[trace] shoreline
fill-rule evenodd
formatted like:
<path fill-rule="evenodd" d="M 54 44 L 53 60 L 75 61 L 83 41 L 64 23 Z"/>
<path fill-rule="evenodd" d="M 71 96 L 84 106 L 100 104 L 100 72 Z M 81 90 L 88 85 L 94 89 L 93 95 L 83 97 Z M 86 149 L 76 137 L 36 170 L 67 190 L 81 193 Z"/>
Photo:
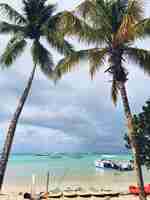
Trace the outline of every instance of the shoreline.
<path fill-rule="evenodd" d="M 99 200 L 97 199 L 102 200 L 139 200 L 139 197 L 137 195 L 133 195 L 129 193 L 125 192 L 123 193 L 117 194 L 115 193 L 110 196 L 111 195 L 97 196 L 93 195 L 88 197 L 89 196 L 82 196 L 78 195 L 72 196 L 68 197 L 70 196 L 66 196 L 56 197 L 56 198 L 51 197 L 47 198 L 50 200 L 54 199 L 59 200 L 70 200 L 68 199 L 75 200 Z M 12 193 L 4 192 L 6 193 L 2 192 L 4 193 L 0 193 L 0 200 L 24 200 L 24 193 L 22 192 L 14 193 L 16 192 L 10 192 Z M 147 200 L 150 200 L 150 195 L 148 195 L 147 198 Z M 39 191 L 36 195 L 36 197 L 38 197 L 40 193 Z M 35 198 L 35 200 L 39 199 L 37 198 Z M 42 198 L 40 199 L 44 199 L 46 198 Z"/>
<path fill-rule="evenodd" d="M 46 177 L 48 170 L 50 175 L 49 186 L 49 190 L 53 189 L 57 187 L 62 190 L 67 187 L 72 187 L 76 186 L 81 187 L 86 190 L 92 187 L 97 188 L 100 190 L 110 190 L 116 193 L 123 193 L 128 194 L 129 185 L 136 185 L 136 178 L 134 170 L 130 172 L 108 171 L 104 171 L 95 169 L 94 161 L 101 156 L 95 155 L 75 155 L 71 156 L 66 154 L 60 157 L 58 154 L 54 156 L 56 157 L 34 156 L 29 155 L 21 157 L 20 155 L 12 156 L 7 169 L 6 176 L 4 180 L 4 186 L 2 192 L 11 196 L 16 196 L 19 198 L 23 198 L 18 194 L 23 194 L 26 192 L 31 193 L 31 190 L 38 194 L 41 192 L 46 192 Z M 125 196 L 115 197 L 111 199 L 121 200 L 128 199 L 128 200 L 139 199 L 134 196 L 130 196 L 126 195 Z M 146 184 L 150 183 L 150 175 L 147 170 L 143 168 L 144 179 Z M 111 155 L 107 155 L 107 158 L 112 159 L 124 160 L 125 159 L 124 155 L 123 157 Z M 34 183 L 34 190 L 32 186 L 32 175 L 36 176 Z M 5 200 L 19 200 L 13 197 L 12 198 L 8 198 Z M 83 197 L 76 197 L 76 199 L 83 199 Z M 105 200 L 107 198 L 99 197 L 101 199 Z M 89 197 L 94 198 L 98 199 L 98 197 Z M 4 200 L 5 199 L 0 197 L 0 199 Z"/>

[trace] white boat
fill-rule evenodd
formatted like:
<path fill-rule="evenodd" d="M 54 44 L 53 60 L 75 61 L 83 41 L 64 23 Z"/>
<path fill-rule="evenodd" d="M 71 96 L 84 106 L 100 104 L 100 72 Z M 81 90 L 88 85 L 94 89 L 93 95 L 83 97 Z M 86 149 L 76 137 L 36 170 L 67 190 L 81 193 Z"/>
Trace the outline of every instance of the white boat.
<path fill-rule="evenodd" d="M 73 197 L 76 197 L 77 196 L 77 192 L 73 189 L 70 187 L 66 187 L 63 191 L 63 196 L 66 197 L 71 197 L 69 198 Z"/>
<path fill-rule="evenodd" d="M 117 160 L 117 162 L 109 160 L 96 160 L 95 163 L 96 168 L 98 168 L 108 170 L 114 170 L 125 171 L 129 171 L 133 170 L 133 163 L 130 161 L 118 162 Z"/>

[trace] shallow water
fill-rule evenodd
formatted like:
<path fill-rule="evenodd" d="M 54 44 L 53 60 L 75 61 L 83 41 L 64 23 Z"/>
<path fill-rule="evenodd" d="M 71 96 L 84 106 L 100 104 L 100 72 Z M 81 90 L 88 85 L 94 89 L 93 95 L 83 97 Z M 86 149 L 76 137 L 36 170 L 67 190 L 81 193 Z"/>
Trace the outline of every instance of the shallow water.
<path fill-rule="evenodd" d="M 50 185 L 54 187 L 57 186 L 63 187 L 65 185 L 79 185 L 91 187 L 91 186 L 108 187 L 124 188 L 128 185 L 133 184 L 137 181 L 135 177 L 134 172 L 129 172 L 107 171 L 98 170 L 95 168 L 94 161 L 97 159 L 105 158 L 115 160 L 128 160 L 132 159 L 131 155 L 113 155 L 93 153 L 52 153 L 50 154 L 41 155 L 39 154 L 36 155 L 32 154 L 12 155 L 10 158 L 7 170 L 7 174 L 5 180 L 5 186 L 21 186 L 23 187 L 31 185 L 32 174 L 36 175 L 36 185 L 41 186 L 45 185 L 46 180 L 45 178 L 48 171 L 50 172 Z M 150 183 L 150 173 L 144 168 L 144 173 L 145 181 Z"/>

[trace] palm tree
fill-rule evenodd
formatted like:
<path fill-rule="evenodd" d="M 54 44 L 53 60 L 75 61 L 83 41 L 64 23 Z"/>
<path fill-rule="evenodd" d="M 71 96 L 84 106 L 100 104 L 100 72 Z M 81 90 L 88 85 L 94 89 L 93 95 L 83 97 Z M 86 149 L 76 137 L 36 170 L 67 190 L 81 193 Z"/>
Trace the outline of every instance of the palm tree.
<path fill-rule="evenodd" d="M 41 38 L 46 38 L 51 47 L 56 49 L 61 54 L 67 55 L 73 52 L 73 47 L 65 39 L 63 34 L 58 31 L 58 22 L 63 13 L 58 13 L 54 14 L 56 6 L 51 4 L 49 5 L 47 4 L 47 0 L 23 0 L 23 14 L 21 14 L 17 11 L 7 4 L 3 3 L 0 4 L 0 9 L 2 13 L 6 15 L 11 23 L 9 23 L 6 21 L 0 21 L 0 34 L 11 34 L 11 38 L 7 45 L 5 50 L 1 57 L 1 64 L 8 67 L 12 65 L 15 60 L 23 53 L 26 46 L 28 42 L 32 43 L 31 51 L 34 65 L 30 76 L 26 86 L 20 99 L 19 100 L 16 111 L 15 112 L 10 123 L 5 141 L 4 147 L 2 151 L 0 163 L 0 190 L 2 187 L 3 181 L 10 152 L 13 141 L 16 128 L 19 118 L 27 98 L 30 90 L 37 66 L 40 66 L 40 68 L 45 75 L 51 78 L 53 73 L 52 74 L 53 61 L 52 54 L 43 46 L 41 42 Z"/>
<path fill-rule="evenodd" d="M 111 90 L 113 103 L 116 104 L 119 91 L 122 99 L 128 130 L 128 134 L 131 144 L 134 157 L 135 170 L 137 179 L 137 183 L 140 189 L 140 200 L 146 200 L 144 189 L 144 185 L 140 160 L 139 157 L 139 149 L 137 143 L 136 138 L 133 131 L 134 127 L 132 119 L 132 115 L 127 94 L 126 87 L 126 83 L 128 79 L 128 72 L 123 63 L 128 59 L 130 59 L 138 64 L 141 69 L 150 74 L 150 51 L 145 50 L 137 48 L 133 46 L 136 39 L 141 37 L 145 34 L 150 34 L 150 19 L 144 19 L 142 10 L 138 0 L 85 0 L 73 11 L 73 15 L 68 22 L 66 18 L 62 18 L 61 24 L 64 26 L 65 34 L 77 36 L 80 41 L 84 41 L 89 44 L 91 44 L 95 47 L 89 49 L 77 51 L 74 53 L 65 57 L 60 61 L 56 67 L 56 70 L 60 77 L 65 73 L 73 69 L 78 62 L 83 59 L 89 59 L 90 65 L 90 72 L 92 79 L 96 72 L 102 68 L 103 64 L 107 62 L 109 65 L 105 72 L 109 73 L 112 78 L 112 88 Z M 78 18 L 90 27 L 90 33 L 85 27 L 85 31 L 80 31 L 80 25 L 77 20 L 75 16 L 78 16 Z"/>

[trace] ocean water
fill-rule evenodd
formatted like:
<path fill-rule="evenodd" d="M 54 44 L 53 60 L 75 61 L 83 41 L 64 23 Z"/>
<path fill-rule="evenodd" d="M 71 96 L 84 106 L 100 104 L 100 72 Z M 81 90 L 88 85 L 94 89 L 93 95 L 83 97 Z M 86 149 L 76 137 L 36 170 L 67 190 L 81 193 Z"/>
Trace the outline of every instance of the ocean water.
<path fill-rule="evenodd" d="M 118 160 L 128 160 L 132 159 L 132 155 L 110 155 L 106 154 L 90 153 L 53 153 L 49 154 L 24 154 L 12 155 L 9 160 L 8 166 L 8 170 L 14 168 L 19 169 L 18 174 L 19 175 L 30 176 L 34 173 L 39 174 L 43 173 L 47 173 L 48 171 L 57 175 L 65 173 L 70 173 L 74 175 L 80 175 L 85 176 L 92 173 L 95 173 L 95 167 L 94 162 L 95 160 L 105 158 L 103 159 Z M 21 168 L 22 168 L 24 173 L 22 173 Z"/>
<path fill-rule="evenodd" d="M 31 185 L 33 175 L 36 176 L 36 181 L 38 185 L 44 185 L 46 181 L 46 175 L 49 170 L 50 176 L 50 185 L 56 186 L 66 185 L 72 184 L 73 185 L 86 185 L 91 186 L 95 185 L 108 186 L 110 185 L 110 187 L 117 183 L 122 185 L 122 187 L 127 187 L 127 185 L 132 184 L 136 182 L 136 180 L 134 172 L 129 172 L 107 171 L 103 171 L 97 170 L 94 164 L 94 161 L 101 158 L 113 160 L 128 160 L 132 159 L 132 155 L 114 155 L 94 153 L 52 153 L 48 154 L 25 154 L 11 155 L 9 161 L 6 175 L 5 180 L 5 185 L 13 186 L 15 185 L 24 186 Z M 144 177 L 146 182 L 150 183 L 150 174 L 145 168 L 144 171 Z"/>

